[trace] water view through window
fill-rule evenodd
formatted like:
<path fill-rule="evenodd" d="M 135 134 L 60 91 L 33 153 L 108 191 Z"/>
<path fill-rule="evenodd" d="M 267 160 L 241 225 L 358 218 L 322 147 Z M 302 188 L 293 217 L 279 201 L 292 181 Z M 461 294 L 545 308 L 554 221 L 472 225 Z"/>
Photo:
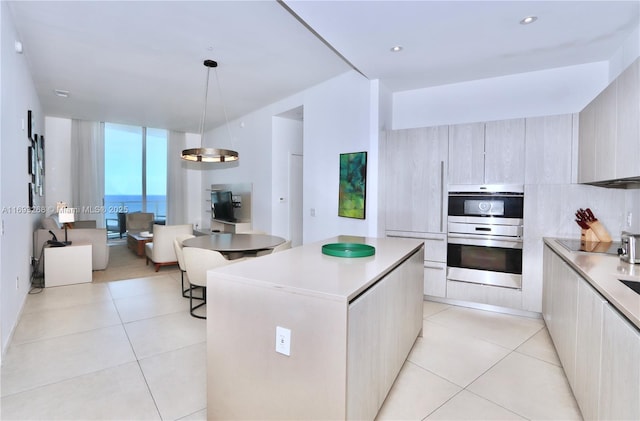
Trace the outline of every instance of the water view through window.
<path fill-rule="evenodd" d="M 165 220 L 166 216 L 167 153 L 167 130 L 123 125 L 110 123 L 105 123 L 105 207 L 109 213 L 105 215 L 108 227 L 113 227 L 118 219 L 117 212 L 153 212 L 155 220 Z"/>

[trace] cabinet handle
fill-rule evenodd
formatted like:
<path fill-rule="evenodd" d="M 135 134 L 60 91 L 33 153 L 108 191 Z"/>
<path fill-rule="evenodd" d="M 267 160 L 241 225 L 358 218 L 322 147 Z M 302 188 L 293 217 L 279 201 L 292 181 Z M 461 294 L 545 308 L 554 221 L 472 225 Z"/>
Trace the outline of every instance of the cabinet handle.
<path fill-rule="evenodd" d="M 415 236 L 408 234 L 402 235 L 386 233 L 387 237 L 396 238 L 409 238 L 422 240 L 441 241 L 445 241 L 445 239 L 440 237 L 435 237 L 421 236 L 415 235 Z"/>
<path fill-rule="evenodd" d="M 440 215 L 440 232 L 444 232 L 443 227 L 443 223 L 444 205 L 443 207 L 444 199 L 444 161 L 440 161 L 440 208 L 441 206 Z"/>
<path fill-rule="evenodd" d="M 444 268 L 439 266 L 435 266 L 425 265 L 424 266 L 425 269 L 429 269 L 444 270 Z"/>

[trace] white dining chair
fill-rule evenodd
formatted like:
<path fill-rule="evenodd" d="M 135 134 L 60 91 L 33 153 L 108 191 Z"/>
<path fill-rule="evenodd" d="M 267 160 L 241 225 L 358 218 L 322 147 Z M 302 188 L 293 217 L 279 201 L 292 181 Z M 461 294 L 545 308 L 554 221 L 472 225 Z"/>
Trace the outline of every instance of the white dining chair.
<path fill-rule="evenodd" d="M 283 251 L 289 249 L 292 247 L 291 240 L 289 240 L 282 243 L 272 249 L 263 250 L 259 250 L 256 254 L 256 257 L 258 257 L 275 253 Z"/>
<path fill-rule="evenodd" d="M 185 235 L 180 235 L 175 238 L 173 243 L 180 271 L 181 271 L 182 297 L 188 298 L 187 291 L 188 293 L 189 289 L 185 288 L 184 275 L 186 268 L 184 263 L 183 250 L 183 241 L 184 241 L 190 238 L 194 238 L 196 236 L 189 234 Z"/>
<path fill-rule="evenodd" d="M 206 294 L 207 270 L 230 264 L 232 261 L 225 259 L 223 255 L 217 251 L 192 247 L 183 247 L 182 250 L 189 286 L 188 290 L 189 294 L 190 314 L 194 317 L 202 319 L 206 319 L 206 315 L 202 316 L 195 313 L 195 310 L 206 305 Z M 193 292 L 196 287 L 202 287 L 202 297 L 194 297 Z M 194 306 L 193 302 L 194 300 L 203 301 Z"/>

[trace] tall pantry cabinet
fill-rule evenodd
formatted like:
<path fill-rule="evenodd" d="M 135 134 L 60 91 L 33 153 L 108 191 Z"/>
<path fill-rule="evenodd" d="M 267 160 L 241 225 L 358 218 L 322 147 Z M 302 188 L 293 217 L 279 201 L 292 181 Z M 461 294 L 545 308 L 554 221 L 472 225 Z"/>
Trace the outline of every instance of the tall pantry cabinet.
<path fill-rule="evenodd" d="M 447 187 L 448 125 L 424 128 L 395 130 L 387 132 L 385 150 L 386 181 L 386 235 L 392 237 L 420 238 L 425 241 L 424 288 L 425 295 L 444 297 L 446 292 L 446 250 L 447 210 Z"/>

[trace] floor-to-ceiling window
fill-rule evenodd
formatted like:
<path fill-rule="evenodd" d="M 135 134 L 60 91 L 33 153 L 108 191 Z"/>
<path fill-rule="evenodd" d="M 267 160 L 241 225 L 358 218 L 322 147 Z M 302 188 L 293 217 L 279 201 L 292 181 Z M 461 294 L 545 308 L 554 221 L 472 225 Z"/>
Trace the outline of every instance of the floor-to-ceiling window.
<path fill-rule="evenodd" d="M 117 220 L 117 211 L 136 212 L 153 212 L 156 220 L 164 220 L 166 216 L 167 147 L 167 130 L 108 123 L 105 123 L 105 204 L 107 220 Z"/>

